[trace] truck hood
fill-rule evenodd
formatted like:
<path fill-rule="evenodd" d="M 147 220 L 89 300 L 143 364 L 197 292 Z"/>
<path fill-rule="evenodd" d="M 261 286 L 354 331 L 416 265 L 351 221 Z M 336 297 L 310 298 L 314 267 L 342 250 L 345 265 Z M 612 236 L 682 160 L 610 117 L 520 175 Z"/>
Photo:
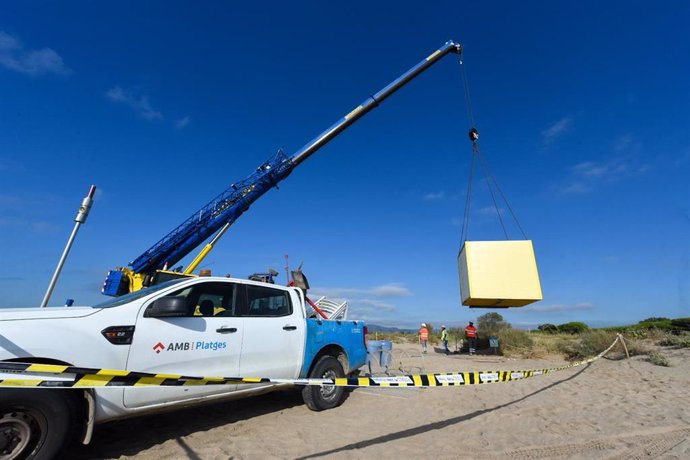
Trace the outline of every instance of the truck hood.
<path fill-rule="evenodd" d="M 102 310 L 90 307 L 52 307 L 50 308 L 0 308 L 0 321 L 24 320 L 64 318 L 72 318 L 88 316 Z"/>

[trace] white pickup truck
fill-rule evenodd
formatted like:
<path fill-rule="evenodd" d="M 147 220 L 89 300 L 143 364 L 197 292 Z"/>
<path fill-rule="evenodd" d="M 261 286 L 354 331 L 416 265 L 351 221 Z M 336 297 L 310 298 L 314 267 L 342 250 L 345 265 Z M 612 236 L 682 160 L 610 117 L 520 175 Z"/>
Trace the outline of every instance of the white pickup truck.
<path fill-rule="evenodd" d="M 232 278 L 201 277 L 170 281 L 90 307 L 0 309 L 0 361 L 50 364 L 196 376 L 292 378 L 335 378 L 356 372 L 366 361 L 365 327 L 361 321 L 335 321 L 309 318 L 303 292 L 297 288 Z M 219 398 L 239 398 L 271 390 L 275 384 L 228 385 L 141 388 L 131 387 L 109 387 L 90 389 L 0 388 L 0 459 L 48 459 L 53 457 L 69 438 L 88 443 L 95 423 L 177 407 L 198 404 Z M 341 403 L 345 395 L 343 387 L 323 386 L 305 386 L 302 391 L 306 405 L 313 410 L 329 409 Z M 18 377 L 0 371 L 0 380 Z M 66 378 L 53 375 L 44 375 L 37 378 Z"/>

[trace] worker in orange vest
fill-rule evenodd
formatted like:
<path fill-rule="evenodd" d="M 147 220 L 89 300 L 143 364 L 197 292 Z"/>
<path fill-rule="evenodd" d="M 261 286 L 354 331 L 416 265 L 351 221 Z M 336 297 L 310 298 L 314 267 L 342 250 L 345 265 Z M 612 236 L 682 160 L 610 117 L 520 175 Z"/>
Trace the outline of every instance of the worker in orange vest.
<path fill-rule="evenodd" d="M 425 323 L 421 323 L 421 327 L 419 331 L 419 338 L 421 343 L 422 349 L 422 353 L 427 353 L 427 344 L 429 336 L 429 331 Z"/>
<path fill-rule="evenodd" d="M 477 330 L 474 326 L 471 320 L 468 325 L 465 329 L 465 336 L 468 340 L 469 354 L 473 355 L 475 351 L 476 345 L 477 334 Z"/>

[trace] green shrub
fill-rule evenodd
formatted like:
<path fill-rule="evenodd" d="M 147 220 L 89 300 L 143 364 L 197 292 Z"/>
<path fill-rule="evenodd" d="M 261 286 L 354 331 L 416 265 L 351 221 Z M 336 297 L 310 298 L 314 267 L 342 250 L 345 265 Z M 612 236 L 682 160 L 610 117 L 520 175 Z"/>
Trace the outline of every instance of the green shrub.
<path fill-rule="evenodd" d="M 651 353 L 645 360 L 649 362 L 659 366 L 670 367 L 671 365 L 667 358 L 659 353 Z"/>
<path fill-rule="evenodd" d="M 624 339 L 630 356 L 649 355 L 653 350 L 651 346 L 647 343 L 645 341 L 626 336 Z M 622 346 L 618 346 L 613 348 L 622 352 Z"/>
<path fill-rule="evenodd" d="M 659 331 L 679 333 L 683 331 L 690 331 L 690 318 L 682 318 L 670 319 L 662 317 L 650 317 L 633 325 L 625 326 L 611 327 L 605 328 L 606 330 L 620 332 L 628 334 L 634 334 L 640 337 L 646 337 L 644 334 L 648 331 Z"/>
<path fill-rule="evenodd" d="M 544 333 L 540 331 L 531 331 L 530 336 L 534 342 L 534 350 L 541 356 L 552 354 L 563 354 L 564 344 L 567 343 L 571 343 L 577 341 L 577 337 L 570 334 L 556 333 Z"/>
<path fill-rule="evenodd" d="M 669 331 L 675 328 L 672 324 L 674 321 L 667 319 L 657 319 L 659 320 L 651 321 L 646 320 L 640 322 L 636 325 L 629 327 L 632 329 L 643 329 L 650 330 L 655 329 Z"/>
<path fill-rule="evenodd" d="M 538 326 L 538 330 L 543 332 L 550 333 L 554 333 L 558 332 L 558 328 L 555 324 L 545 323 L 547 324 L 542 324 Z"/>
<path fill-rule="evenodd" d="M 562 324 L 558 326 L 558 331 L 573 334 L 580 334 L 584 332 L 590 328 L 583 322 L 570 322 L 568 323 Z"/>
<path fill-rule="evenodd" d="M 671 320 L 671 325 L 673 329 L 679 330 L 690 331 L 690 318 L 676 318 L 678 319 Z"/>
<path fill-rule="evenodd" d="M 650 317 L 639 322 L 639 324 L 647 322 L 668 321 L 669 319 L 670 318 L 662 317 Z"/>
<path fill-rule="evenodd" d="M 614 326 L 612 327 L 608 327 L 602 328 L 603 330 L 613 332 L 621 333 L 628 332 L 630 328 L 628 327 L 630 326 Z"/>
<path fill-rule="evenodd" d="M 508 356 L 515 355 L 520 355 L 525 357 L 529 357 L 534 346 L 534 341 L 527 331 L 509 328 L 503 328 L 498 332 L 497 336 L 499 340 L 499 352 L 504 355 Z"/>
<path fill-rule="evenodd" d="M 509 323 L 507 323 L 499 313 L 492 312 L 479 316 L 477 319 L 477 328 L 478 338 L 487 339 L 491 336 L 497 335 L 502 329 L 511 327 Z"/>
<path fill-rule="evenodd" d="M 448 336 L 449 348 L 453 350 L 457 348 L 462 348 L 463 341 L 464 337 L 464 328 L 448 328 Z"/>
<path fill-rule="evenodd" d="M 559 348 L 561 352 L 565 354 L 566 358 L 570 360 L 580 360 L 595 356 L 602 352 L 610 346 L 616 338 L 617 334 L 613 332 L 602 330 L 590 330 L 581 334 L 576 342 L 562 342 Z M 631 356 L 638 355 L 649 354 L 649 349 L 641 342 L 637 340 L 626 338 L 625 341 L 628 351 Z M 623 351 L 622 345 L 618 345 L 612 350 L 619 354 Z"/>
<path fill-rule="evenodd" d="M 397 343 L 414 343 L 419 341 L 417 334 L 404 332 L 370 332 L 367 337 L 367 340 L 384 340 L 391 341 Z"/>
<path fill-rule="evenodd" d="M 658 345 L 666 347 L 683 348 L 690 348 L 690 336 L 684 335 L 667 335 L 657 342 Z"/>

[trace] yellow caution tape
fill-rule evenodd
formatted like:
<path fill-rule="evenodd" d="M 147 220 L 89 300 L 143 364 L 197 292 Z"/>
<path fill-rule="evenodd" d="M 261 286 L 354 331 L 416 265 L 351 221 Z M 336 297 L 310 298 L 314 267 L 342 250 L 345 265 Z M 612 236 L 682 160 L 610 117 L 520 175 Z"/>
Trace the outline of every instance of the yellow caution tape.
<path fill-rule="evenodd" d="M 158 374 L 116 370 L 58 365 L 0 362 L 0 373 L 12 373 L 12 378 L 0 379 L 0 387 L 66 388 L 137 387 L 199 385 L 226 385 L 264 383 L 321 386 L 327 385 L 349 387 L 416 387 L 457 386 L 483 384 L 520 380 L 563 370 L 590 363 L 600 358 L 610 351 L 620 338 L 620 335 L 608 348 L 598 355 L 586 360 L 552 368 L 525 370 L 497 371 L 481 371 L 385 376 L 348 377 L 332 379 L 296 379 L 237 377 L 200 377 L 165 374 Z M 69 377 L 56 380 L 55 377 Z M 45 374 L 52 374 L 48 378 Z"/>

